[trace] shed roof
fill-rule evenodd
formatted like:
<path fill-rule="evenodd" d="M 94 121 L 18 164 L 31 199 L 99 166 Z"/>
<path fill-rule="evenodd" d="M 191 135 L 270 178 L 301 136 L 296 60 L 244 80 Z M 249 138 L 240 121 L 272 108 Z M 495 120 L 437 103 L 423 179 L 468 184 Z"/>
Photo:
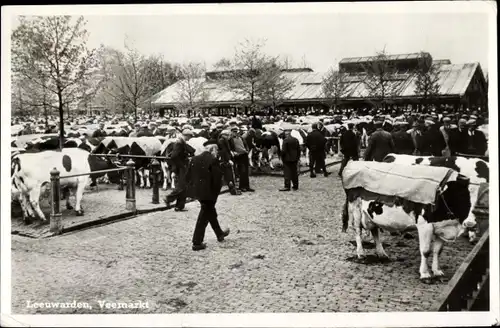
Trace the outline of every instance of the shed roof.
<path fill-rule="evenodd" d="M 469 63 L 467 64 L 436 64 L 439 74 L 439 94 L 442 96 L 463 96 L 465 93 L 479 65 L 478 63 Z M 294 82 L 293 88 L 286 96 L 288 102 L 312 100 L 319 100 L 324 98 L 321 85 L 325 73 L 317 72 L 293 72 L 288 71 L 282 73 Z M 226 104 L 239 103 L 245 100 L 242 96 L 235 93 L 224 88 L 221 81 L 207 80 L 202 78 L 207 96 L 207 104 Z M 399 98 L 413 97 L 417 96 L 415 92 L 416 87 L 415 83 L 417 76 L 415 72 L 407 72 L 404 74 L 397 74 L 392 77 L 394 81 L 390 83 L 398 86 L 392 97 Z M 369 98 L 369 93 L 363 80 L 365 76 L 362 74 L 351 74 L 346 74 L 346 79 L 349 84 L 344 97 L 348 99 L 354 99 Z M 158 106 L 176 106 L 180 84 L 181 83 L 177 82 L 153 96 L 153 105 Z"/>

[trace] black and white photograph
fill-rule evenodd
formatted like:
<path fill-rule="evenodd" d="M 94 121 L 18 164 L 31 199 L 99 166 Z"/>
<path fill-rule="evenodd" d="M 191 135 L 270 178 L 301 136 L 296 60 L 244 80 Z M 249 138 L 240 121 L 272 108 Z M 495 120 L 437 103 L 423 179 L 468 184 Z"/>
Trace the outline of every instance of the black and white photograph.
<path fill-rule="evenodd" d="M 13 6 L 2 8 L 1 192 L 2 226 L 1 322 L 3 326 L 359 327 L 492 326 L 500 321 L 498 258 L 498 124 L 496 3 L 491 1 L 309 3 Z"/>

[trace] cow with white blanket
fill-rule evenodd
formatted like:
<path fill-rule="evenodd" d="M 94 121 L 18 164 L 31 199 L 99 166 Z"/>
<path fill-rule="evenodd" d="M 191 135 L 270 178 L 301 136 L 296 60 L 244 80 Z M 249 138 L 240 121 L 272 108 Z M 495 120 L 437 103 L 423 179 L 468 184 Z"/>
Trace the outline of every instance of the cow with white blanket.
<path fill-rule="evenodd" d="M 372 233 L 376 247 L 376 253 L 379 258 L 388 258 L 379 237 L 379 228 L 389 231 L 401 231 L 418 230 L 421 257 L 420 278 L 425 281 L 432 277 L 427 264 L 428 257 L 433 256 L 432 271 L 433 276 L 443 276 L 444 274 L 439 267 L 439 256 L 445 241 L 453 241 L 459 236 L 476 225 L 468 216 L 471 207 L 469 187 L 469 179 L 453 170 L 441 167 L 411 166 L 386 163 L 355 161 L 350 161 L 342 174 L 342 182 L 347 195 L 345 212 L 343 218 L 343 231 L 347 231 L 348 223 L 351 222 L 356 232 L 357 257 L 362 259 L 365 255 L 361 237 L 362 228 Z"/>
<path fill-rule="evenodd" d="M 478 200 L 479 194 L 479 189 L 480 185 L 489 182 L 489 163 L 481 159 L 460 157 L 453 156 L 449 157 L 416 156 L 390 153 L 382 160 L 387 163 L 394 163 L 412 166 L 413 165 L 419 165 L 434 166 L 450 168 L 469 178 L 470 182 L 469 187 L 471 204 L 475 204 Z M 476 233 L 473 231 L 469 231 L 469 239 L 471 243 L 477 240 Z M 475 221 L 475 215 L 472 206 L 467 218 L 472 221 Z"/>

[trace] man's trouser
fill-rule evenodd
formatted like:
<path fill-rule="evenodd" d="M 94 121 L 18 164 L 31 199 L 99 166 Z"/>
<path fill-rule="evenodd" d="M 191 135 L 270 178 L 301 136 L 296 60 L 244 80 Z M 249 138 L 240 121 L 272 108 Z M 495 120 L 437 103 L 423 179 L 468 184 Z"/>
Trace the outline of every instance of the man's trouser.
<path fill-rule="evenodd" d="M 339 176 L 341 176 L 343 171 L 349 160 L 357 161 L 359 160 L 359 156 L 357 155 L 344 155 L 342 161 L 341 160 L 341 165 L 339 171 Z"/>
<path fill-rule="evenodd" d="M 284 178 L 285 189 L 290 189 L 292 182 L 293 188 L 297 189 L 298 187 L 299 182 L 298 169 L 298 162 L 296 161 L 291 162 L 283 162 Z"/>
<path fill-rule="evenodd" d="M 313 175 L 315 174 L 315 168 L 319 173 L 323 172 L 324 173 L 328 172 L 326 170 L 325 159 L 325 155 L 324 151 L 310 151 L 309 154 L 309 162 L 310 174 Z"/>
<path fill-rule="evenodd" d="M 241 190 L 250 188 L 249 183 L 249 159 L 247 154 L 244 154 L 240 155 L 234 156 L 234 162 L 239 178 L 239 189 Z"/>
<path fill-rule="evenodd" d="M 194 245 L 198 245 L 202 244 L 204 239 L 206 228 L 209 222 L 216 236 L 219 237 L 223 235 L 223 232 L 217 219 L 217 212 L 215 207 L 216 201 L 203 200 L 199 200 L 201 206 L 200 210 L 196 224 L 193 236 L 192 241 Z"/>
<path fill-rule="evenodd" d="M 177 179 L 175 189 L 169 194 L 166 197 L 167 202 L 172 202 L 176 199 L 176 203 L 175 207 L 182 210 L 185 206 L 187 194 L 186 191 L 186 179 L 187 167 L 184 165 L 176 168 L 175 173 L 177 175 Z"/>
<path fill-rule="evenodd" d="M 235 181 L 235 177 L 233 169 L 233 166 L 228 162 L 221 162 L 221 166 L 223 173 L 223 177 L 224 181 L 231 191 L 236 189 Z"/>

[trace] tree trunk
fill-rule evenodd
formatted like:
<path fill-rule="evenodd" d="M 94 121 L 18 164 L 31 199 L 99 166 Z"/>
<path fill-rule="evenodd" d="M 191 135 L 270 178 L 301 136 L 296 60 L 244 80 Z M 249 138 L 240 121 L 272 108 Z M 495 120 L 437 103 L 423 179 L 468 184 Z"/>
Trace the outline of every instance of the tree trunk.
<path fill-rule="evenodd" d="M 61 151 L 63 149 L 64 139 L 64 131 L 63 112 L 63 104 L 62 91 L 60 90 L 58 90 L 57 97 L 58 95 L 59 107 L 59 147 Z"/>

